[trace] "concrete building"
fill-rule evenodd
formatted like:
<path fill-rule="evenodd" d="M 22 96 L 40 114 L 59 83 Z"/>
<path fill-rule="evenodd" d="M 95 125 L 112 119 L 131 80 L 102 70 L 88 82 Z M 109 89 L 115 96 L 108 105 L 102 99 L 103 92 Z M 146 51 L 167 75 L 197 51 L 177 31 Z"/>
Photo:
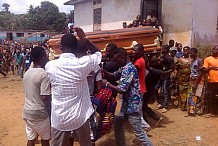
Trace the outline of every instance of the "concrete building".
<path fill-rule="evenodd" d="M 0 39 L 4 39 L 13 40 L 17 41 L 22 40 L 31 42 L 32 41 L 36 42 L 40 41 L 44 41 L 44 40 L 49 38 L 49 33 L 48 35 L 47 31 L 41 31 L 25 30 L 0 30 Z"/>
<path fill-rule="evenodd" d="M 169 39 L 173 39 L 177 42 L 180 42 L 185 45 L 191 45 L 199 43 L 213 43 L 213 44 L 218 42 L 218 0 L 71 0 L 64 3 L 66 5 L 74 5 L 74 15 L 75 26 L 81 26 L 85 31 L 106 30 L 117 29 L 122 28 L 122 23 L 124 22 L 131 23 L 135 19 L 137 15 L 141 15 L 145 20 L 149 10 L 155 10 L 156 16 L 161 23 L 164 31 L 164 42 L 167 43 Z"/>

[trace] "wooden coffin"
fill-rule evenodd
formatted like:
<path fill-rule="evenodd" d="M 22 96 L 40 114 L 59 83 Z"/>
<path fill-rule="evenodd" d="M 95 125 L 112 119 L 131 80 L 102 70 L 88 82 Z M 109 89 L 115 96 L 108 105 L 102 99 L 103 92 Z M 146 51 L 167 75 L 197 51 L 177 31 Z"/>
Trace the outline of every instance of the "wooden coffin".
<path fill-rule="evenodd" d="M 144 50 L 145 54 L 146 52 L 150 52 L 154 50 L 159 50 L 158 44 L 157 37 L 159 34 L 159 30 L 155 28 L 148 26 L 144 26 L 142 27 L 126 28 L 122 29 L 110 30 L 101 31 L 87 32 L 86 33 L 87 38 L 100 48 L 103 54 L 104 54 L 106 45 L 109 43 L 113 43 L 117 44 L 118 47 L 122 47 L 128 50 L 128 54 L 132 54 L 132 46 L 137 43 L 139 43 L 143 44 L 145 48 Z M 60 40 L 63 35 L 64 34 L 59 34 L 61 35 L 56 35 L 51 38 L 48 42 L 48 45 L 50 49 L 54 51 L 55 55 L 57 55 L 61 54 L 60 45 Z"/>

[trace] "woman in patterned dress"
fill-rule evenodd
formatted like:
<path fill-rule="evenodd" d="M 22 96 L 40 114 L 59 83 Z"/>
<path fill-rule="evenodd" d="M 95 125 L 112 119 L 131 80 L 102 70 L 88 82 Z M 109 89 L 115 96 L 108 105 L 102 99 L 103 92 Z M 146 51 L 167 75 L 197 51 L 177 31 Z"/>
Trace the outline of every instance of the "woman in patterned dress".
<path fill-rule="evenodd" d="M 191 72 L 190 70 L 191 58 L 189 56 L 190 47 L 187 46 L 183 48 L 183 53 L 184 53 L 183 57 L 182 57 L 178 59 L 176 64 L 177 68 L 177 79 L 179 86 L 179 97 L 180 101 L 179 105 L 180 105 L 182 111 L 186 110 L 187 105 L 188 91 L 188 87 L 190 79 L 189 77 Z"/>

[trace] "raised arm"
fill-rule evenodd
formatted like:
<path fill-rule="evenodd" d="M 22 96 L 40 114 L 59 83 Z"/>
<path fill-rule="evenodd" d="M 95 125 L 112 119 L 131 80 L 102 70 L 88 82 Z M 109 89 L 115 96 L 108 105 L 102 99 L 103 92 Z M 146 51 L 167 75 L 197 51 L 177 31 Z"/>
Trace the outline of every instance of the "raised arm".
<path fill-rule="evenodd" d="M 87 46 L 89 49 L 91 54 L 95 54 L 94 53 L 99 51 L 100 53 L 100 49 L 90 41 L 86 38 L 86 36 L 84 32 L 81 28 L 77 27 L 72 28 L 74 29 L 74 30 L 77 34 L 77 35 L 83 44 Z"/>

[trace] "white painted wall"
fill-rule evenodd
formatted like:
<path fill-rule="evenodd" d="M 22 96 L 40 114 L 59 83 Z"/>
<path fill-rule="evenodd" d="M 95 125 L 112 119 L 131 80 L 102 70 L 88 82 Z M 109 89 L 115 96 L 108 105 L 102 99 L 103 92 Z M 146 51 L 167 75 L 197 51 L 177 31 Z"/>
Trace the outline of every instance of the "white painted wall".
<path fill-rule="evenodd" d="M 141 0 L 102 0 L 102 4 L 97 5 L 93 5 L 92 1 L 81 3 L 83 4 L 76 4 L 74 8 L 75 20 L 75 26 L 82 26 L 82 27 L 86 32 L 91 31 L 93 31 L 93 9 L 101 7 L 102 9 L 102 21 L 101 30 L 109 30 L 122 28 L 122 24 L 125 20 L 128 23 L 132 22 L 136 17 L 136 16 L 140 14 L 140 6 Z"/>
<path fill-rule="evenodd" d="M 102 0 L 102 21 L 102 30 L 114 29 L 118 29 L 123 28 L 122 24 L 124 21 L 128 23 L 127 24 L 131 23 L 136 17 L 138 15 L 140 15 L 140 8 L 141 0 Z"/>
<path fill-rule="evenodd" d="M 197 40 L 205 39 L 205 35 L 208 43 L 214 42 L 218 42 L 218 31 L 216 31 L 217 20 L 218 14 L 218 0 L 162 0 L 162 24 L 164 32 L 164 43 L 168 43 L 169 40 L 172 39 L 185 45 L 190 45 L 195 44 Z M 127 23 L 131 23 L 140 13 L 140 8 L 141 0 L 102 0 L 102 4 L 93 6 L 92 0 L 90 0 L 87 2 L 80 3 L 75 5 L 75 26 L 81 26 L 86 32 L 93 31 L 93 9 L 101 7 L 102 9 L 102 21 L 101 30 L 109 30 L 122 28 L 122 24 L 125 20 Z"/>
<path fill-rule="evenodd" d="M 192 37 L 193 43 L 216 43 L 218 42 L 218 38 L 216 37 L 217 33 L 216 27 L 217 27 L 218 9 L 218 0 L 194 0 L 194 4 L 193 23 Z"/>
<path fill-rule="evenodd" d="M 83 2 L 82 4 L 80 3 L 75 5 L 74 8 L 74 20 L 75 26 L 81 26 L 84 30 L 86 32 L 93 31 L 93 14 L 92 1 L 88 1 L 90 2 Z"/>
<path fill-rule="evenodd" d="M 193 10 L 193 0 L 163 0 L 162 3 L 162 22 L 164 33 L 164 43 L 167 44 L 170 39 L 174 39 L 176 41 L 174 42 L 179 42 L 183 44 L 184 45 L 190 45 L 191 43 L 192 18 Z"/>

